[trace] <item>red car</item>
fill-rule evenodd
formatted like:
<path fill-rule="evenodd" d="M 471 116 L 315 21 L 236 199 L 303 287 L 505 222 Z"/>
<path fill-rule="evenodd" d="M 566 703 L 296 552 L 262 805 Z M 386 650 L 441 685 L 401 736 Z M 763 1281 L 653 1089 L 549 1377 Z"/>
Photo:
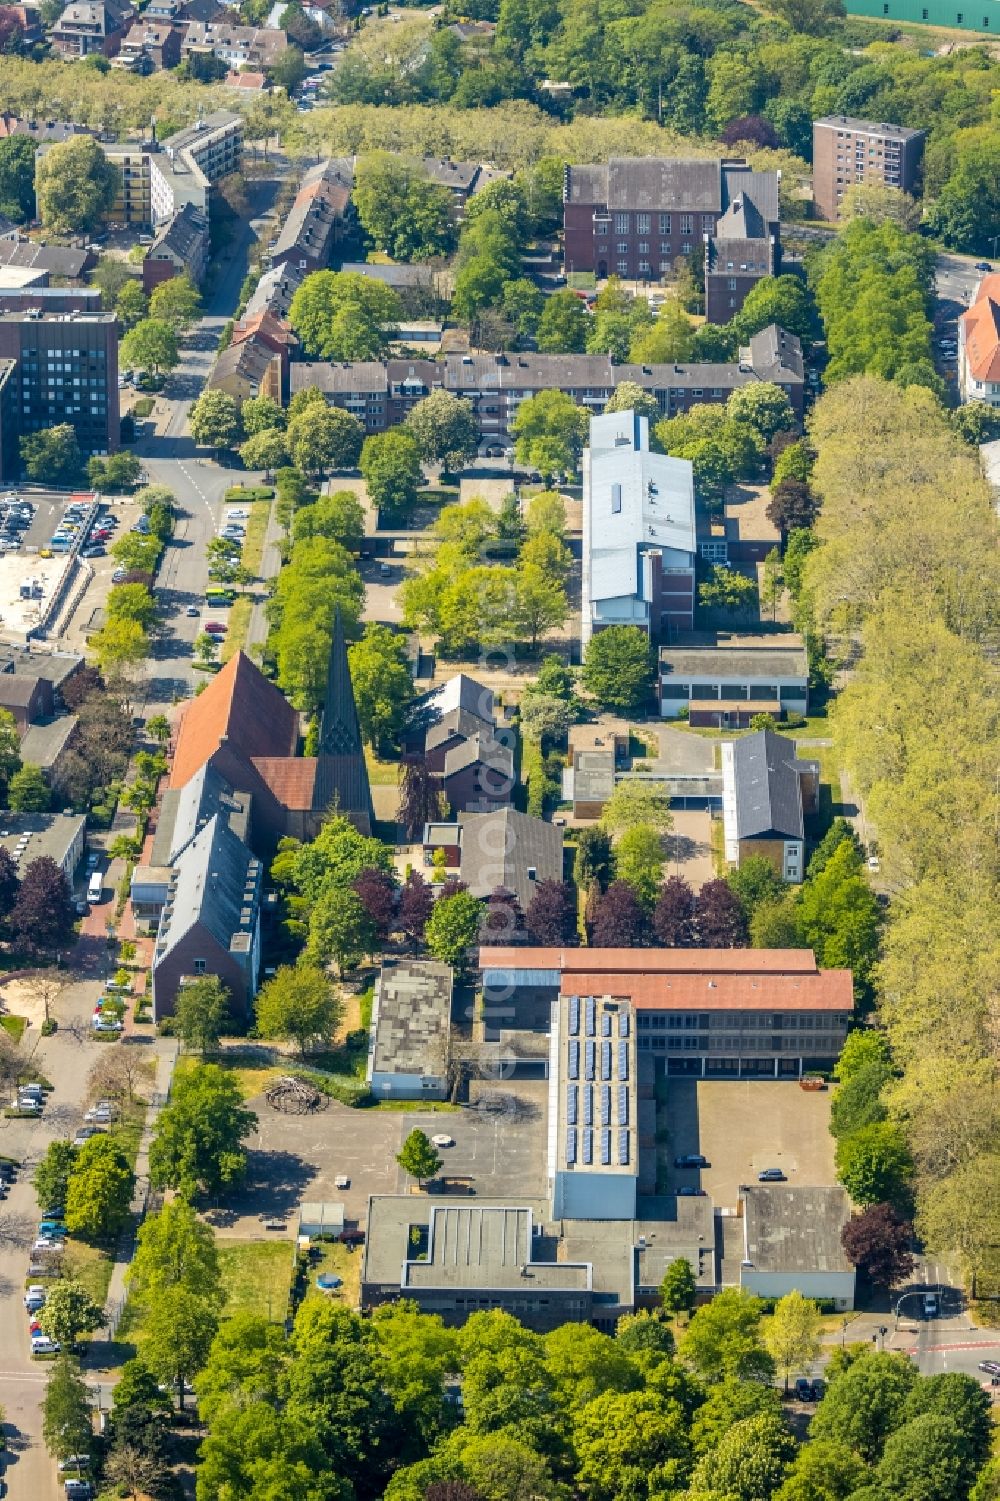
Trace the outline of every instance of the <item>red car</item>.
<path fill-rule="evenodd" d="M 225 624 L 220 622 L 207 622 L 203 628 L 206 633 L 213 635 L 222 635 L 226 634 L 227 628 Z"/>

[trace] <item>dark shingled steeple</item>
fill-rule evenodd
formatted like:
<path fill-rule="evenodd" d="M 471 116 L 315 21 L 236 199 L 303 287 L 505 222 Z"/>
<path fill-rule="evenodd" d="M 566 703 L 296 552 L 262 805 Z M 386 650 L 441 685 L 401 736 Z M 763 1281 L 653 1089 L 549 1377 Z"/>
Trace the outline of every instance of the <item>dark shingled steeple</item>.
<path fill-rule="evenodd" d="M 348 815 L 366 814 L 374 824 L 369 782 L 349 665 L 340 607 L 336 611 L 320 727 L 313 806 L 317 810 L 326 810 L 335 804 Z"/>

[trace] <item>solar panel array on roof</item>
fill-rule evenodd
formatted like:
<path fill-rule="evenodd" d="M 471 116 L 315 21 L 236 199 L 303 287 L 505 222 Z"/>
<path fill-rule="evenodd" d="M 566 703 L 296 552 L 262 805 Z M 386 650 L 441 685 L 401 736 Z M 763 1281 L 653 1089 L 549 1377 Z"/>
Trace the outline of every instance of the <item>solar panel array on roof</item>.
<path fill-rule="evenodd" d="M 588 1130 L 582 1131 L 582 1160 L 585 1165 L 591 1164 L 593 1159 L 593 1152 L 592 1131 Z"/>
<path fill-rule="evenodd" d="M 583 1089 L 583 1124 L 588 1127 L 592 1126 L 593 1122 L 593 1090 L 591 1086 L 585 1085 Z"/>
<path fill-rule="evenodd" d="M 577 1141 L 577 1133 L 575 1129 L 570 1129 L 567 1131 L 566 1144 L 566 1160 L 568 1165 L 573 1165 L 576 1159 Z"/>
<path fill-rule="evenodd" d="M 585 1078 L 592 1081 L 595 1077 L 595 1058 L 596 1046 L 593 1041 L 588 1040 L 585 1044 Z"/>
<path fill-rule="evenodd" d="M 626 1085 L 620 1085 L 618 1089 L 618 1125 L 624 1127 L 628 1125 L 628 1090 Z"/>
<path fill-rule="evenodd" d="M 611 1043 L 608 1041 L 602 1041 L 601 1046 L 601 1078 L 608 1081 L 611 1077 Z"/>
<path fill-rule="evenodd" d="M 594 997 L 589 996 L 585 998 L 585 1019 L 586 1033 L 589 1038 L 595 1036 L 596 1011 L 596 1005 Z"/>
<path fill-rule="evenodd" d="M 603 1037 L 610 1037 L 612 1030 L 612 1018 L 610 1012 L 605 1010 L 602 1014 L 601 1021 L 601 1032 Z"/>
<path fill-rule="evenodd" d="M 601 1085 L 601 1122 L 602 1126 L 607 1126 L 610 1124 L 611 1102 L 611 1092 L 610 1085 Z"/>
<path fill-rule="evenodd" d="M 628 1044 L 624 1041 L 619 1043 L 618 1050 L 618 1072 L 620 1080 L 624 1081 L 628 1079 L 629 1075 L 628 1070 Z"/>
<path fill-rule="evenodd" d="M 629 1016 L 627 1010 L 623 1009 L 619 1012 L 619 1036 L 623 1038 L 629 1036 Z"/>
<path fill-rule="evenodd" d="M 575 1040 L 571 1040 L 569 1044 L 568 1057 L 568 1071 L 570 1079 L 575 1079 L 579 1078 L 579 1042 Z"/>
<path fill-rule="evenodd" d="M 568 1085 L 567 1092 L 567 1121 L 570 1126 L 575 1126 L 577 1122 L 578 1094 L 578 1085 Z"/>
<path fill-rule="evenodd" d="M 627 1131 L 620 1131 L 618 1139 L 618 1159 L 619 1165 L 627 1165 L 629 1161 L 629 1136 Z"/>
<path fill-rule="evenodd" d="M 601 1162 L 605 1165 L 610 1165 L 611 1157 L 611 1134 L 610 1130 L 601 1130 Z"/>
<path fill-rule="evenodd" d="M 575 1035 L 579 1033 L 580 1014 L 578 997 L 572 996 L 569 1002 L 569 1030 L 570 1034 Z"/>

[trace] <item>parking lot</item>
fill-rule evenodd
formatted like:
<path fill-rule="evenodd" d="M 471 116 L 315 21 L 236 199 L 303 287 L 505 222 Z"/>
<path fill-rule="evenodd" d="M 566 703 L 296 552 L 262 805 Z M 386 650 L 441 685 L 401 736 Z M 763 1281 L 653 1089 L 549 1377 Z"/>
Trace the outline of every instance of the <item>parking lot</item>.
<path fill-rule="evenodd" d="M 262 1094 L 247 1102 L 258 1116 L 259 1130 L 249 1142 L 250 1162 L 247 1190 L 227 1201 L 227 1211 L 215 1221 L 220 1233 L 246 1239 L 259 1237 L 261 1216 L 284 1218 L 291 1233 L 301 1201 L 331 1200 L 344 1203 L 347 1219 L 365 1226 L 370 1195 L 406 1192 L 411 1181 L 394 1160 L 406 1135 L 417 1126 L 429 1136 L 443 1132 L 453 1138 L 454 1146 L 441 1149 L 443 1175 L 472 1177 L 477 1195 L 534 1197 L 545 1192 L 544 1084 L 532 1080 L 488 1087 L 490 1109 L 470 1108 L 439 1112 L 397 1110 L 355 1110 L 331 1100 L 328 1109 L 309 1115 L 286 1115 L 272 1108 Z M 350 1179 L 347 1190 L 334 1186 L 338 1175 Z"/>
<path fill-rule="evenodd" d="M 825 1186 L 834 1184 L 834 1143 L 829 1131 L 830 1092 L 805 1092 L 793 1081 L 737 1080 L 690 1080 L 671 1077 L 666 1084 L 666 1101 L 658 1110 L 658 1124 L 667 1128 L 670 1137 L 659 1146 L 668 1192 L 683 1186 L 702 1187 L 719 1206 L 737 1206 L 739 1184 L 755 1182 L 760 1170 L 780 1167 L 791 1186 Z M 701 1169 L 677 1169 L 673 1166 L 675 1155 L 702 1153 L 710 1165 Z"/>

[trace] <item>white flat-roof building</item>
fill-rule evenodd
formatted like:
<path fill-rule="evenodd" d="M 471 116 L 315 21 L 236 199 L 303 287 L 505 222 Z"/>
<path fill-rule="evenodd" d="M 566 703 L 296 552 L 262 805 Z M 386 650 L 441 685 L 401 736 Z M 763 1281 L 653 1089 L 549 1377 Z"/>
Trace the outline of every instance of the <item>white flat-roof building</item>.
<path fill-rule="evenodd" d="M 595 632 L 612 625 L 637 625 L 654 640 L 668 640 L 677 630 L 692 630 L 694 625 L 696 539 L 693 470 L 689 461 L 655 454 L 649 450 L 648 419 L 630 410 L 591 417 L 589 445 L 583 454 L 582 644 L 584 648 Z"/>
<path fill-rule="evenodd" d="M 548 1130 L 548 1174 L 552 1189 L 552 1210 L 554 1218 L 601 1219 L 635 1219 L 638 1182 L 638 1156 L 635 1030 L 629 1001 L 605 996 L 562 994 L 551 1006 Z"/>

